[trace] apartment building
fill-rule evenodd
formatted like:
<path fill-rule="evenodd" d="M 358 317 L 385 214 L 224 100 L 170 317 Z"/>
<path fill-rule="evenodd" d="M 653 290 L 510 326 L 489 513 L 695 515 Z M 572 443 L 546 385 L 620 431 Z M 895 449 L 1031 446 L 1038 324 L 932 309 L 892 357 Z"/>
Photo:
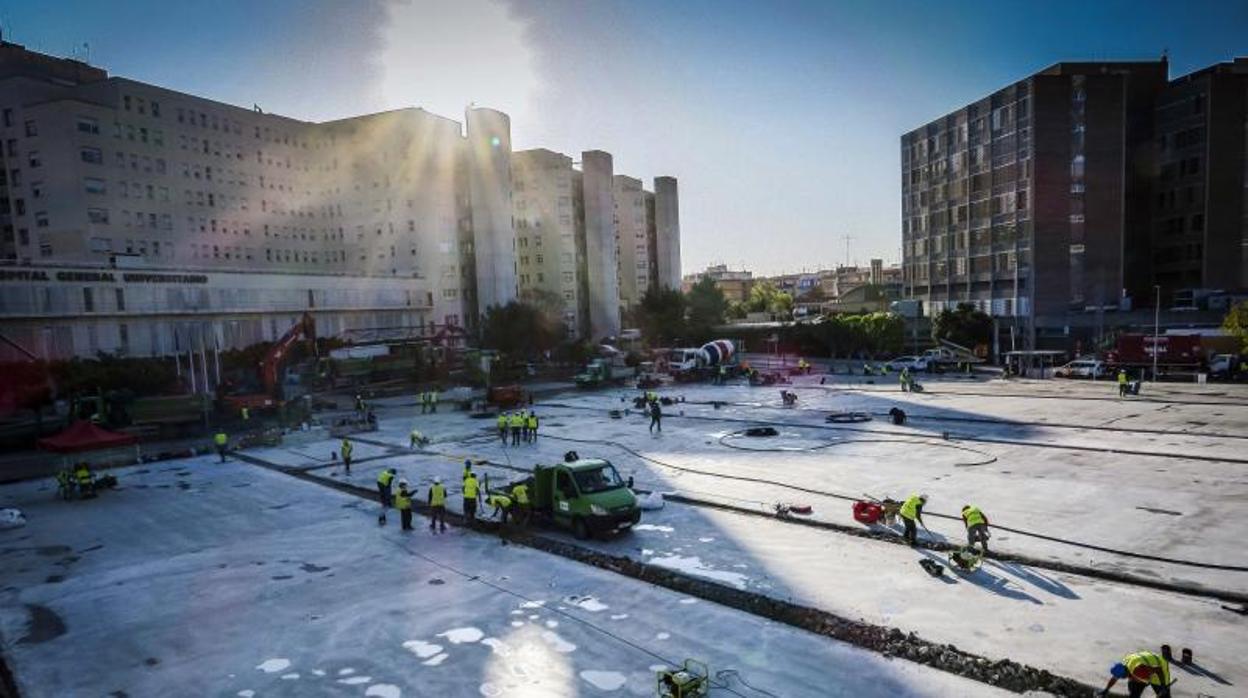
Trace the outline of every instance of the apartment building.
<path fill-rule="evenodd" d="M 208 344 L 229 349 L 278 337 L 300 312 L 314 312 L 323 335 L 370 327 L 473 326 L 481 307 L 515 299 L 510 197 L 509 124 L 505 114 L 484 109 L 468 110 L 466 138 L 459 123 L 415 108 L 315 124 L 241 108 L 118 77 L 76 61 L 45 56 L 7 42 L 0 45 L 0 237 L 0 316 L 6 336 L 48 358 L 109 352 L 162 355 L 194 335 Z"/>
<path fill-rule="evenodd" d="M 1144 286 L 1137 269 L 1128 265 L 1125 251 L 1146 243 L 1149 196 L 1147 144 L 1152 140 L 1152 104 L 1166 80 L 1166 61 L 1110 63 L 1059 63 L 902 136 L 903 267 L 905 295 L 921 300 L 928 315 L 966 301 L 1030 334 L 1040 327 L 1061 327 L 1068 312 L 1118 305 Z"/>
<path fill-rule="evenodd" d="M 1156 110 L 1156 163 L 1149 246 L 1135 255 L 1131 263 L 1146 271 L 1149 281 L 1160 288 L 1163 304 L 1190 307 L 1195 289 L 1248 289 L 1248 58 L 1238 58 L 1175 79 L 1160 95 Z"/>
<path fill-rule="evenodd" d="M 652 255 L 650 251 L 649 232 L 646 205 L 646 195 L 641 180 L 623 175 L 614 175 L 613 184 L 615 242 L 618 265 L 618 282 L 621 307 L 626 310 L 637 306 L 649 288 L 652 274 Z"/>
<path fill-rule="evenodd" d="M 596 339 L 618 336 L 624 314 L 656 283 L 657 261 L 655 239 L 654 194 L 645 190 L 640 179 L 614 173 L 611 155 L 601 151 L 583 151 L 580 163 L 566 155 L 545 149 L 520 150 L 512 155 L 513 215 L 515 219 L 517 282 L 521 299 L 558 313 L 573 336 Z M 674 178 L 670 178 L 674 188 L 666 195 L 675 197 Z"/>
<path fill-rule="evenodd" d="M 1141 325 L 1145 308 L 1196 308 L 1198 297 L 1241 293 L 1248 288 L 1248 59 L 1238 58 L 1171 80 L 1166 58 L 1157 61 L 1060 63 L 902 136 L 904 282 L 906 295 L 922 301 L 928 315 L 960 302 L 972 302 L 1022 334 L 1025 348 L 1038 346 L 1037 340 L 1080 334 L 1080 328 Z M 1189 315 L 1176 319 L 1183 325 L 1217 320 Z"/>

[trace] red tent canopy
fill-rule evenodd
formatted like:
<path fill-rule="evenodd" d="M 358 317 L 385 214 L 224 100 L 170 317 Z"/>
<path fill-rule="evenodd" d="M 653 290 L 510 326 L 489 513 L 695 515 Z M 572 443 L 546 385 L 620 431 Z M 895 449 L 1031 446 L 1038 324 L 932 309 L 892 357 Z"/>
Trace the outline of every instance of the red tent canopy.
<path fill-rule="evenodd" d="M 53 436 L 38 439 L 39 448 L 61 453 L 71 453 L 119 447 L 136 443 L 138 439 L 134 435 L 112 432 L 101 428 L 85 420 L 78 420 L 63 431 Z"/>

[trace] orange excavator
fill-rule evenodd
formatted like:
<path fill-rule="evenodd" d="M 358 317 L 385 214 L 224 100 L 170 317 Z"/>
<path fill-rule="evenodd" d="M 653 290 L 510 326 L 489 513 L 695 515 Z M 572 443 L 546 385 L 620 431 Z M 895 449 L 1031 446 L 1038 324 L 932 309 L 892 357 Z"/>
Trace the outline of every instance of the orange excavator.
<path fill-rule="evenodd" d="M 259 366 L 263 393 L 228 395 L 221 398 L 224 407 L 236 412 L 245 407 L 252 410 L 275 409 L 281 404 L 280 384 L 281 370 L 290 352 L 300 340 L 306 341 L 312 355 L 316 354 L 316 335 L 315 322 L 311 314 L 306 313 L 268 350 Z"/>

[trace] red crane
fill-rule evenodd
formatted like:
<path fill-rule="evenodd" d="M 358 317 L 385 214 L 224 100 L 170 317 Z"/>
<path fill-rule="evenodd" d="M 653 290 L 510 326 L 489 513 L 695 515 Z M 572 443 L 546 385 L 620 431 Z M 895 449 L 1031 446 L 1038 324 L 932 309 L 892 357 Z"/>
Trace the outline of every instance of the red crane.
<path fill-rule="evenodd" d="M 226 406 L 236 410 L 246 407 L 250 409 L 264 409 L 277 407 L 280 403 L 279 387 L 281 369 L 291 349 L 301 340 L 307 340 L 311 351 L 315 356 L 316 350 L 315 342 L 316 338 L 315 322 L 311 314 L 306 313 L 270 348 L 260 363 L 260 376 L 264 392 L 259 394 L 235 395 L 226 396 L 222 398 Z"/>

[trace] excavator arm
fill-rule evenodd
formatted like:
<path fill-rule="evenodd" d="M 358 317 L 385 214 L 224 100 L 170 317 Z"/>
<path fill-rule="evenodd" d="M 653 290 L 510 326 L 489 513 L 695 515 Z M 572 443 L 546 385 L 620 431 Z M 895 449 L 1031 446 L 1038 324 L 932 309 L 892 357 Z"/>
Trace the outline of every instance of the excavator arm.
<path fill-rule="evenodd" d="M 316 336 L 315 321 L 310 314 L 304 313 L 298 322 L 289 329 L 269 350 L 260 364 L 260 371 L 265 393 L 271 396 L 276 396 L 279 382 L 280 371 L 291 349 L 301 340 L 306 340 L 310 346 L 310 350 L 315 356 L 316 348 Z"/>

